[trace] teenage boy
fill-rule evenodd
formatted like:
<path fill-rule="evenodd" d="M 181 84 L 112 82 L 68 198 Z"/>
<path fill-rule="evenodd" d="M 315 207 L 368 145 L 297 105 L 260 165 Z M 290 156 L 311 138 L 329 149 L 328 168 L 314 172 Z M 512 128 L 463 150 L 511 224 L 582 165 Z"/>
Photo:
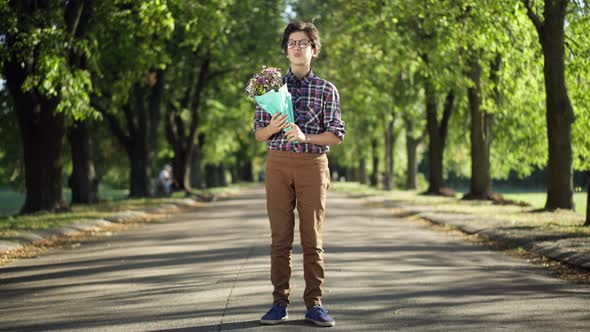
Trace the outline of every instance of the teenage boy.
<path fill-rule="evenodd" d="M 303 297 L 307 308 L 305 319 L 321 326 L 334 326 L 335 322 L 321 304 L 322 291 L 321 286 L 324 280 L 324 270 L 322 242 L 322 227 L 324 220 L 326 196 L 330 182 L 327 154 L 330 146 L 340 144 L 345 135 L 344 123 L 341 119 L 339 93 L 333 84 L 316 76 L 311 69 L 312 61 L 318 56 L 321 46 L 318 29 L 311 23 L 297 22 L 288 25 L 285 29 L 281 46 L 290 63 L 289 71 L 282 81 L 287 84 L 293 103 L 294 123 L 288 123 L 286 115 L 270 115 L 257 106 L 254 123 L 255 136 L 258 141 L 268 141 L 268 153 L 265 176 L 267 208 L 271 229 L 271 281 L 274 287 L 272 308 L 259 320 L 263 324 L 279 324 L 288 318 L 287 307 L 289 303 L 292 247 L 294 231 L 294 210 L 296 206 L 299 214 L 299 228 L 303 250 L 305 288 Z M 281 131 L 290 126 L 287 132 Z"/>

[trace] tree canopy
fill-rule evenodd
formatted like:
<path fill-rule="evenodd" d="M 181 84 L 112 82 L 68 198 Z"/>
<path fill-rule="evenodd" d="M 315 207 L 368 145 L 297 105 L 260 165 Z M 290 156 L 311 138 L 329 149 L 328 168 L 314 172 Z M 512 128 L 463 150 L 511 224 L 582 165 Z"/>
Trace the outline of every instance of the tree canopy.
<path fill-rule="evenodd" d="M 548 0 L 440 0 L 386 0 L 377 2 L 334 0 L 238 0 L 190 1 L 172 0 L 18 1 L 0 0 L 0 135 L 4 143 L 0 147 L 0 183 L 29 192 L 46 190 L 47 183 L 30 176 L 41 151 L 54 151 L 44 157 L 55 167 L 52 188 L 63 187 L 76 164 L 90 162 L 67 150 L 73 140 L 66 141 L 66 131 L 87 123 L 90 154 L 98 183 L 129 187 L 133 196 L 153 195 L 151 182 L 163 163 L 172 163 L 177 181 L 183 189 L 223 184 L 227 180 L 252 179 L 264 161 L 264 145 L 256 142 L 252 134 L 253 104 L 242 92 L 250 76 L 263 65 L 289 68 L 280 46 L 283 28 L 290 19 L 313 20 L 320 30 L 323 48 L 319 58 L 313 65 L 314 72 L 338 86 L 347 133 L 346 142 L 330 152 L 331 165 L 349 179 L 365 181 L 370 172 L 374 185 L 415 187 L 438 181 L 436 192 L 451 175 L 474 179 L 474 172 L 487 172 L 491 180 L 504 179 L 515 173 L 526 177 L 536 170 L 555 167 L 559 170 L 590 171 L 590 98 L 586 92 L 590 76 L 590 8 L 586 0 L 559 0 L 553 8 Z M 563 89 L 547 71 L 551 56 L 541 34 L 560 26 L 553 21 L 563 8 Z M 561 114 L 552 101 L 554 96 L 569 97 L 573 116 L 570 125 L 564 117 L 564 129 L 552 129 L 552 114 Z M 554 164 L 553 146 L 571 146 L 571 164 Z M 559 196 L 571 189 L 571 177 L 560 182 L 548 177 L 548 188 L 557 185 Z M 62 194 L 55 188 L 50 204 L 30 205 L 30 211 L 55 207 Z M 477 149 L 490 149 L 486 156 L 474 158 L 473 146 L 478 134 L 484 138 Z M 566 201 L 548 199 L 548 207 L 569 207 Z M 44 138 L 33 134 L 42 128 L 55 128 Z M 470 166 L 483 161 L 489 169 L 480 171 Z M 474 125 L 486 127 L 480 133 L 474 132 Z"/>

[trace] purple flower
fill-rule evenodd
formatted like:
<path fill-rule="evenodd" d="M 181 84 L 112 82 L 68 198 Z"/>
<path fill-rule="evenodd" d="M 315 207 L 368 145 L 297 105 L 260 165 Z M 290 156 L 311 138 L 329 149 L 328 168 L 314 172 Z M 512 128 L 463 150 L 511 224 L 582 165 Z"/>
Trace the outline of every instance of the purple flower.
<path fill-rule="evenodd" d="M 273 67 L 268 67 L 263 64 L 262 69 L 259 73 L 254 74 L 246 87 L 245 91 L 246 95 L 252 99 L 256 96 L 262 95 L 272 90 L 278 90 L 282 85 L 282 75 L 279 68 Z"/>

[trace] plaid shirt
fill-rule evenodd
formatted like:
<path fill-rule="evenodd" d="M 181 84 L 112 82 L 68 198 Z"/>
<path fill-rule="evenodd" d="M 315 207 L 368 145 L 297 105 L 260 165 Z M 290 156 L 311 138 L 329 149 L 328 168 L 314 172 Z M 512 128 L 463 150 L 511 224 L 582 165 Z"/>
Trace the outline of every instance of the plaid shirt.
<path fill-rule="evenodd" d="M 289 70 L 288 74 L 283 77 L 283 83 L 286 83 L 293 102 L 294 120 L 304 134 L 320 134 L 329 131 L 343 141 L 345 134 L 345 123 L 341 120 L 339 95 L 335 86 L 331 83 L 318 77 L 311 71 L 300 80 Z M 304 143 L 289 142 L 282 130 L 268 138 L 268 150 L 275 150 L 310 153 L 326 153 L 330 150 L 328 146 Z M 260 106 L 256 105 L 254 124 L 254 131 L 269 125 L 271 120 L 271 115 L 264 111 Z"/>

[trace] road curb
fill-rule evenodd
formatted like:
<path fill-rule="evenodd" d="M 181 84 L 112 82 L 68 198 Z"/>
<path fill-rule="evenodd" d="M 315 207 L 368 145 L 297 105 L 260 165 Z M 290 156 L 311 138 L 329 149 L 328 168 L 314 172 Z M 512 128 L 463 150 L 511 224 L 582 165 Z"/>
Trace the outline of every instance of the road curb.
<path fill-rule="evenodd" d="M 149 221 L 148 220 L 156 218 L 162 218 L 168 215 L 181 212 L 191 208 L 195 208 L 206 204 L 197 199 L 183 198 L 175 201 L 148 208 L 142 211 L 132 210 L 119 211 L 107 217 L 99 219 L 84 219 L 65 226 L 58 227 L 40 231 L 20 232 L 9 238 L 0 240 L 0 256 L 7 257 L 13 252 L 23 249 L 27 246 L 31 245 L 35 245 L 51 239 L 57 241 L 62 240 L 79 235 L 85 232 L 96 231 L 118 224 Z"/>
<path fill-rule="evenodd" d="M 527 237 L 508 234 L 502 227 L 494 227 L 490 225 L 497 225 L 499 221 L 489 218 L 480 218 L 473 214 L 461 213 L 435 212 L 427 206 L 406 206 L 397 201 L 374 197 L 363 197 L 368 205 L 379 205 L 385 208 L 395 208 L 401 211 L 397 214 L 403 218 L 415 216 L 437 225 L 450 227 L 466 234 L 478 236 L 512 248 L 522 248 L 533 253 L 580 268 L 590 270 L 590 239 L 579 236 L 557 233 L 543 232 L 532 234 Z M 553 240 L 547 240 L 543 238 L 556 238 Z M 491 226 L 481 226 L 487 224 Z"/>
<path fill-rule="evenodd" d="M 528 251 L 562 262 L 581 268 L 590 269 L 590 252 L 587 251 L 590 246 L 590 240 L 579 237 L 563 235 L 563 238 L 555 241 L 536 241 L 534 235 L 532 238 L 528 238 L 508 235 L 502 232 L 502 229 L 490 228 L 479 229 L 471 227 L 470 225 L 460 221 L 454 221 L 442 220 L 439 218 L 433 218 L 426 215 L 423 218 L 437 224 L 449 225 L 465 233 L 478 235 L 490 240 L 504 244 L 515 248 L 520 247 Z M 578 245 L 574 245 L 574 241 L 582 241 L 587 240 L 584 246 Z M 586 249 L 586 252 L 579 252 L 580 249 Z"/>

